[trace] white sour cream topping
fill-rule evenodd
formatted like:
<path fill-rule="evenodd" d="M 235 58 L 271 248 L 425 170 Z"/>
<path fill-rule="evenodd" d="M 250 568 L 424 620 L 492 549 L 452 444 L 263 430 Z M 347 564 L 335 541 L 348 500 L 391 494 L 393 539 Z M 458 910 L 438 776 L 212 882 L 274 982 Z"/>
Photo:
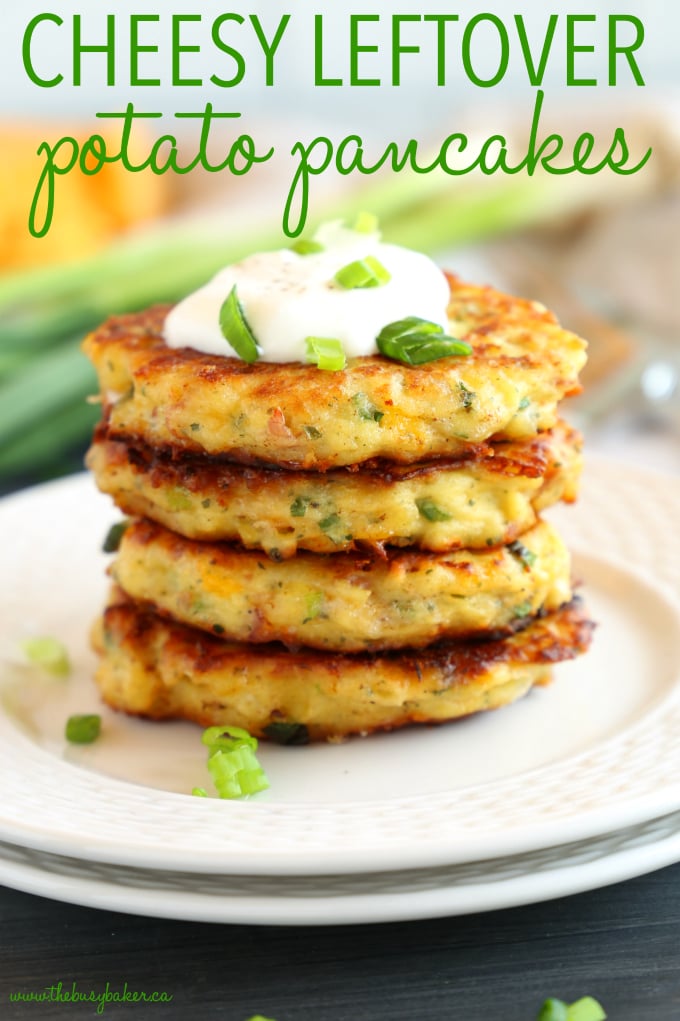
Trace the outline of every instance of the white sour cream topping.
<path fill-rule="evenodd" d="M 376 337 L 385 325 L 413 315 L 437 323 L 447 332 L 448 283 L 442 271 L 425 255 L 380 241 L 379 234 L 362 234 L 333 223 L 321 226 L 314 239 L 325 246 L 323 252 L 302 256 L 288 249 L 252 255 L 220 271 L 209 283 L 180 302 L 167 316 L 163 335 L 168 347 L 189 347 L 208 354 L 234 356 L 220 328 L 219 315 L 222 304 L 234 286 L 246 320 L 258 344 L 261 360 L 280 363 L 306 360 L 306 338 L 310 336 L 338 339 L 348 357 L 377 354 Z M 346 289 L 334 281 L 336 272 L 350 263 L 369 256 L 375 257 L 392 276 L 388 283 L 375 287 Z"/>

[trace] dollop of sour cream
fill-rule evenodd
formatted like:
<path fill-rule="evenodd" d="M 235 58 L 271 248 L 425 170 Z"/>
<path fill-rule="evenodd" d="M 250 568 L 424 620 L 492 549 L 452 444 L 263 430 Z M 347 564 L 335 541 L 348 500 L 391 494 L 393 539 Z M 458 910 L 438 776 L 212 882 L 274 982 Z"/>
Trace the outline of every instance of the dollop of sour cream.
<path fill-rule="evenodd" d="M 377 354 L 376 337 L 386 325 L 413 315 L 437 324 L 447 331 L 448 283 L 442 271 L 426 255 L 381 241 L 379 233 L 360 233 L 334 222 L 321 226 L 314 238 L 324 249 L 317 253 L 301 255 L 289 249 L 254 254 L 222 270 L 207 284 L 176 305 L 165 319 L 164 340 L 172 348 L 188 347 L 211 355 L 234 356 L 234 352 L 222 332 L 219 320 L 221 306 L 234 286 L 246 321 L 258 345 L 260 359 L 269 362 L 306 362 L 307 336 L 339 339 L 347 358 Z M 379 286 L 347 289 L 333 279 L 342 267 L 371 255 L 390 273 L 390 281 Z"/>

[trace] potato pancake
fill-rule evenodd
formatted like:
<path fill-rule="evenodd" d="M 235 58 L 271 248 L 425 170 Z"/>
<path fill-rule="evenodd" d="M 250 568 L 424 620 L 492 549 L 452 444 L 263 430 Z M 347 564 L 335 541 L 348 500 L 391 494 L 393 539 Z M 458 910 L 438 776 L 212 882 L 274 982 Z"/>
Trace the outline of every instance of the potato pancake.
<path fill-rule="evenodd" d="M 247 363 L 236 358 L 207 355 L 188 348 L 169 349 L 161 335 L 168 308 L 159 307 L 139 314 L 112 318 L 84 341 L 84 350 L 97 369 L 109 438 L 174 451 L 222 456 L 245 464 L 268 464 L 321 471 L 381 458 L 406 464 L 462 455 L 490 439 L 527 439 L 556 425 L 556 404 L 565 396 L 579 391 L 577 376 L 585 361 L 585 341 L 561 328 L 553 315 L 537 303 L 504 295 L 490 288 L 468 285 L 450 276 L 451 298 L 449 313 L 451 334 L 472 344 L 472 355 L 444 358 L 414 367 L 379 356 L 350 359 L 345 370 L 334 372 L 299 363 Z"/>
<path fill-rule="evenodd" d="M 465 644 L 441 643 L 424 650 L 390 654 L 331 655 L 310 650 L 290 652 L 277 645 L 253 646 L 234 644 L 162 618 L 126 602 L 110 606 L 95 627 L 94 644 L 100 658 L 96 679 L 105 701 L 115 709 L 155 719 L 182 718 L 204 725 L 230 725 L 242 727 L 260 738 L 292 743 L 343 739 L 350 735 L 397 728 L 414 723 L 441 722 L 510 703 L 534 685 L 548 682 L 553 663 L 574 658 L 588 648 L 592 627 L 577 602 L 533 622 L 524 630 L 503 640 Z"/>
<path fill-rule="evenodd" d="M 410 546 L 421 550 L 444 551 L 463 547 L 481 549 L 511 542 L 536 523 L 537 513 L 560 500 L 575 500 L 581 467 L 581 436 L 561 422 L 555 429 L 528 441 L 499 444 L 457 461 L 408 466 L 383 464 L 354 470 L 338 469 L 322 473 L 242 466 L 194 456 L 171 457 L 138 444 L 134 447 L 107 438 L 105 428 L 100 428 L 86 460 L 101 490 L 112 496 L 117 506 L 127 515 L 149 518 L 187 537 L 200 540 L 240 542 L 246 548 L 261 549 L 273 557 L 289 558 L 301 550 L 329 554 L 366 546 Z"/>
<path fill-rule="evenodd" d="M 542 521 L 515 543 L 485 551 L 464 550 L 441 554 L 396 550 L 384 555 L 344 553 L 324 557 L 304 552 L 289 560 L 273 561 L 263 554 L 226 544 L 211 544 L 186 539 L 154 523 L 142 519 L 127 527 L 110 574 L 128 597 L 178 621 L 237 642 L 265 643 L 277 640 L 290 647 L 306 646 L 342 652 L 423 646 L 438 639 L 513 631 L 523 626 L 537 613 L 554 610 L 571 599 L 569 554 L 553 527 Z"/>

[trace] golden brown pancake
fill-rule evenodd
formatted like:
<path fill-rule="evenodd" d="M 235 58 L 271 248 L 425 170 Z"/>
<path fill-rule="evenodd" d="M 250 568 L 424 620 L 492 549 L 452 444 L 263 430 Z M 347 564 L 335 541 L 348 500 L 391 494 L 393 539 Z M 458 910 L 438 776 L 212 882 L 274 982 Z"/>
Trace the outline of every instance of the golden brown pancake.
<path fill-rule="evenodd" d="M 111 571 L 114 580 L 130 598 L 176 620 L 237 642 L 264 643 L 277 640 L 289 646 L 304 646 L 342 652 L 423 646 L 440 639 L 511 631 L 521 627 L 536 613 L 554 610 L 571 599 L 569 554 L 557 533 L 547 522 L 540 522 L 513 545 L 482 551 L 461 550 L 448 553 L 425 553 L 408 550 L 377 554 L 340 553 L 333 555 L 300 554 L 288 560 L 274 561 L 263 554 L 231 545 L 190 541 L 150 521 L 138 520 L 127 528 Z"/>
<path fill-rule="evenodd" d="M 482 549 L 511 542 L 536 523 L 537 513 L 560 500 L 573 501 L 576 496 L 581 466 L 581 436 L 562 422 L 554 429 L 530 440 L 494 444 L 458 460 L 408 466 L 383 463 L 351 470 L 337 469 L 323 473 L 237 465 L 204 456 L 162 454 L 138 442 L 134 447 L 108 438 L 105 427 L 99 428 L 86 460 L 99 486 L 127 515 L 150 518 L 190 539 L 239 542 L 247 548 L 261 549 L 274 557 L 290 557 L 301 551 L 332 553 L 364 547 L 409 546 L 422 550 L 443 551 L 459 548 Z"/>
<path fill-rule="evenodd" d="M 167 308 L 160 307 L 134 315 L 112 318 L 84 341 L 84 349 L 98 373 L 109 437 L 133 445 L 139 441 L 155 449 L 214 455 L 249 464 L 268 464 L 321 471 L 380 458 L 406 464 L 462 455 L 491 439 L 528 439 L 555 426 L 557 402 L 579 389 L 577 375 L 585 361 L 585 341 L 560 327 L 553 315 L 538 304 L 451 278 L 450 332 L 473 345 L 472 355 L 443 358 L 420 366 L 407 366 L 380 356 L 351 359 L 344 371 L 330 372 L 298 363 L 245 363 L 237 358 L 209 356 L 191 349 L 169 349 L 161 335 Z"/>
<path fill-rule="evenodd" d="M 105 702 L 118 710 L 155 719 L 182 718 L 204 725 L 235 725 L 259 737 L 282 741 L 340 740 L 350 735 L 397 728 L 414 723 L 441 722 L 507 704 L 524 694 L 533 685 L 549 681 L 553 663 L 574 658 L 588 648 L 592 627 L 576 602 L 530 624 L 525 630 L 501 640 L 468 644 L 441 643 L 424 650 L 380 654 L 335 655 L 306 650 L 291 653 L 278 645 L 254 646 L 232 643 L 164 619 L 127 602 L 109 606 L 95 628 L 94 643 L 101 658 L 96 679 Z"/>

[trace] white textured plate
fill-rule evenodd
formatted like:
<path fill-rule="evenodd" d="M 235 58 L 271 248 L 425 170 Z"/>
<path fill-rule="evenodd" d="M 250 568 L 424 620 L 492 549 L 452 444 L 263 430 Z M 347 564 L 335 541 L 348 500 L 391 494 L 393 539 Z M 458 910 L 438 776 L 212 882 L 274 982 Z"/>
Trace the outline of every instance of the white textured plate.
<path fill-rule="evenodd" d="M 466 914 L 547 900 L 626 880 L 677 861 L 680 857 L 680 812 L 599 837 L 509 857 L 434 868 L 360 874 L 287 877 L 211 874 L 142 869 L 63 857 L 35 849 L 0 843 L 0 882 L 28 893 L 103 909 L 168 918 L 237 924 L 332 925 L 419 919 Z"/>
<path fill-rule="evenodd" d="M 576 565 L 597 630 L 593 650 L 576 662 L 559 666 L 555 683 L 500 711 L 436 728 L 421 728 L 335 746 L 260 749 L 272 790 L 249 802 L 191 798 L 183 793 L 206 780 L 203 753 L 195 727 L 181 724 L 148 724 L 105 712 L 103 737 L 88 748 L 68 748 L 60 735 L 70 712 L 100 709 L 90 678 L 94 661 L 87 647 L 87 629 L 104 598 L 106 558 L 98 552 L 103 534 L 117 514 L 86 477 L 77 477 L 11 497 L 0 505 L 0 525 L 4 539 L 0 618 L 5 648 L 30 633 L 59 635 L 70 647 L 76 670 L 69 681 L 39 681 L 20 667 L 7 665 L 2 673 L 0 729 L 0 840 L 92 862 L 201 873 L 304 876 L 431 867 L 501 857 L 585 839 L 680 809 L 680 615 L 673 593 L 680 590 L 680 480 L 594 461 L 587 472 L 580 503 L 553 515 L 578 553 Z"/>

